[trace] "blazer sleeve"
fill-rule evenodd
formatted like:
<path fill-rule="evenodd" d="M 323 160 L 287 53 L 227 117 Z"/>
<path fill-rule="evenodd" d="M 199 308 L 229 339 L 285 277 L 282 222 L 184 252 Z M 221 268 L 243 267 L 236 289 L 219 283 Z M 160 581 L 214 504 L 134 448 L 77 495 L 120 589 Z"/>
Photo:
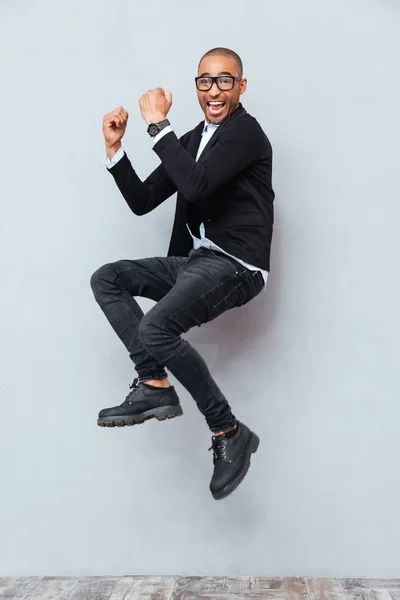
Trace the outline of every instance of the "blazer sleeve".
<path fill-rule="evenodd" d="M 258 122 L 254 119 L 239 119 L 223 130 L 215 144 L 198 162 L 188 153 L 173 131 L 167 134 L 153 146 L 153 150 L 157 153 L 167 174 L 189 203 L 193 203 L 201 201 L 214 192 L 265 153 L 266 143 L 266 137 Z"/>
<path fill-rule="evenodd" d="M 142 182 L 134 170 L 126 153 L 109 171 L 113 177 L 123 197 L 134 214 L 139 215 L 147 214 L 153 210 L 173 194 L 177 188 L 167 174 L 162 165 L 159 165 L 149 176 L 146 180 Z"/>
<path fill-rule="evenodd" d="M 107 170 L 113 177 L 120 191 L 132 212 L 137 215 L 143 215 L 149 213 L 177 191 L 177 187 L 171 179 L 162 164 L 160 165 L 142 182 L 136 173 L 126 153 L 113 167 Z M 185 144 L 190 131 L 180 138 L 179 143 Z"/>

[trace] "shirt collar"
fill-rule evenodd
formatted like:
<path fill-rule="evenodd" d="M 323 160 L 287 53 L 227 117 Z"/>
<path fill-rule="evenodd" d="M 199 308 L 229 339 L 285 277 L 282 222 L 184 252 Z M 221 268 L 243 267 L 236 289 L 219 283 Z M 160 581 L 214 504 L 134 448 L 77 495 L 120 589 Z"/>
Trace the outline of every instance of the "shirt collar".
<path fill-rule="evenodd" d="M 208 131 L 210 131 L 214 129 L 218 128 L 219 125 L 214 124 L 212 123 L 208 123 L 205 121 L 204 120 L 204 125 L 202 133 L 203 134 Z"/>
<path fill-rule="evenodd" d="M 203 128 L 202 135 L 207 131 L 211 131 L 216 129 L 220 126 L 215 124 L 209 123 L 207 123 L 205 119 Z M 239 101 L 238 109 L 240 109 L 244 110 L 242 105 Z"/>

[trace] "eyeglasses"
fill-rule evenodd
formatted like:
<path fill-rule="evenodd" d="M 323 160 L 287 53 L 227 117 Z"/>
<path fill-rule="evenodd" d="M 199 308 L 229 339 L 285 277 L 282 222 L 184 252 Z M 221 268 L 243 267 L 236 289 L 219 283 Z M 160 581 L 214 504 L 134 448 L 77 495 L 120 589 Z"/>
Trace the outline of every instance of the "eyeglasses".
<path fill-rule="evenodd" d="M 215 82 L 221 91 L 225 91 L 233 89 L 234 81 L 241 81 L 242 77 L 224 76 L 211 77 L 207 76 L 203 76 L 197 77 L 195 79 L 197 89 L 201 91 L 209 91 L 212 87 Z"/>

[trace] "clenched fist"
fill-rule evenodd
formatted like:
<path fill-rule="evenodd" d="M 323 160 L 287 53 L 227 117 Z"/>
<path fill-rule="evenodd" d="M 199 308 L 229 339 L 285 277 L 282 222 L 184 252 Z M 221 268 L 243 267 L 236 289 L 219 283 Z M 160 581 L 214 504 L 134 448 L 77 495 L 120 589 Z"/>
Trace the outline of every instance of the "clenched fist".
<path fill-rule="evenodd" d="M 170 109 L 172 104 L 172 94 L 168 90 L 159 87 L 153 90 L 148 90 L 139 100 L 140 111 L 143 118 L 147 124 L 159 122 L 165 120 L 166 116 Z"/>
<path fill-rule="evenodd" d="M 129 114 L 121 105 L 113 111 L 105 115 L 103 122 L 103 131 L 107 153 L 110 159 L 110 161 L 121 146 L 121 140 L 126 130 Z"/>

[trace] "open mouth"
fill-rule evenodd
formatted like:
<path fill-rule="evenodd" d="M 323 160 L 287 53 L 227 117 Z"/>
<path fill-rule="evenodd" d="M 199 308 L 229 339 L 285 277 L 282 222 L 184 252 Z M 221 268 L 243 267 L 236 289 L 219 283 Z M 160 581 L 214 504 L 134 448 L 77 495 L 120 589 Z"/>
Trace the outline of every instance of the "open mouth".
<path fill-rule="evenodd" d="M 214 116 L 218 116 L 223 111 L 225 104 L 225 102 L 221 101 L 210 101 L 206 103 L 210 114 Z"/>

